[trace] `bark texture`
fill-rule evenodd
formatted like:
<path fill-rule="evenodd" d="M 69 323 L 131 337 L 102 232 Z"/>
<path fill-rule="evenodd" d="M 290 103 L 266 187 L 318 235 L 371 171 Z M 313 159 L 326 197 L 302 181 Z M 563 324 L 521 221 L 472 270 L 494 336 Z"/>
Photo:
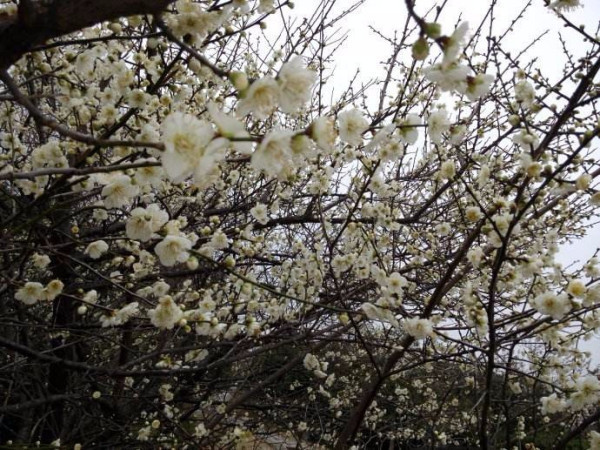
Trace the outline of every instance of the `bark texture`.
<path fill-rule="evenodd" d="M 18 9 L 18 14 L 0 17 L 0 69 L 6 69 L 22 56 L 38 45 L 42 44 L 50 39 L 74 32 L 98 23 L 132 15 L 159 13 L 175 0 L 57 0 L 43 1 L 21 0 Z"/>

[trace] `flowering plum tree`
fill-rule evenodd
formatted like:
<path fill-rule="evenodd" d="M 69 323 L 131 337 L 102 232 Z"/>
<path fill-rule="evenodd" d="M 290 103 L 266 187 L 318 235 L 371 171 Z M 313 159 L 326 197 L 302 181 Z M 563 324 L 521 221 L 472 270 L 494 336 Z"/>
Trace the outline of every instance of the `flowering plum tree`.
<path fill-rule="evenodd" d="M 580 0 L 534 1 L 523 5 L 507 31 L 495 23 L 503 0 L 491 0 L 481 23 L 442 25 L 449 6 L 404 0 L 406 19 L 392 39 L 381 34 L 391 51 L 379 82 L 330 93 L 335 50 L 341 42 L 335 31 L 363 3 L 314 2 L 314 14 L 297 21 L 291 1 L 211 0 L 3 1 L 0 19 L 0 321 L 0 438 L 4 444 L 84 448 L 349 448 L 403 448 L 417 442 L 432 448 L 460 442 L 472 448 L 565 448 L 574 442 L 600 449 L 600 382 L 578 344 L 600 328 L 600 268 L 595 257 L 565 269 L 556 259 L 561 245 L 582 236 L 598 217 L 600 164 L 594 146 L 600 133 L 599 97 L 600 39 L 568 18 Z M 529 8 L 544 9 L 578 46 L 573 52 L 564 41 L 565 64 L 558 80 L 545 75 L 530 58 L 529 43 L 511 49 L 506 42 Z"/>

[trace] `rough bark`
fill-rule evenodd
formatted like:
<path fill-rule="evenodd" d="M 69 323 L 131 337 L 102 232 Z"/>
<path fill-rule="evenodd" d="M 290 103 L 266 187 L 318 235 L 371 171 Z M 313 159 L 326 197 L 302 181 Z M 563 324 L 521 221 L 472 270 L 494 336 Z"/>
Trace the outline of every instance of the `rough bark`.
<path fill-rule="evenodd" d="M 6 69 L 21 57 L 35 47 L 50 39 L 74 32 L 98 23 L 132 15 L 159 13 L 175 0 L 58 0 L 42 1 L 22 0 L 19 5 L 18 14 L 0 17 L 0 69 Z"/>

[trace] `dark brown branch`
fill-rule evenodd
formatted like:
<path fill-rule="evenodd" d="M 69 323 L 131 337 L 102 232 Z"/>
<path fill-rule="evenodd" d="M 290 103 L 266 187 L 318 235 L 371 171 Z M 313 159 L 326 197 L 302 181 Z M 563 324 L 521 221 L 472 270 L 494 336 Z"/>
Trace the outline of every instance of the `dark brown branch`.
<path fill-rule="evenodd" d="M 21 1 L 18 14 L 4 18 L 0 20 L 0 69 L 6 69 L 36 46 L 43 44 L 50 39 L 65 35 L 105 21 L 109 21 L 128 16 L 144 14 L 158 14 L 175 0 L 58 0 L 42 2 L 34 2 L 30 0 L 25 2 Z"/>

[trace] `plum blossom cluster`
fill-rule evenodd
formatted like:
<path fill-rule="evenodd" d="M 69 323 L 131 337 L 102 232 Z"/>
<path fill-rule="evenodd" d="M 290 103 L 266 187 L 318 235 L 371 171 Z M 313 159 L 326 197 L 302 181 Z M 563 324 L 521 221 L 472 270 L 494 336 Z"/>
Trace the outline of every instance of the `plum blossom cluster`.
<path fill-rule="evenodd" d="M 458 445 L 508 449 L 531 436 L 556 442 L 573 433 L 599 447 L 600 437 L 590 425 L 600 398 L 600 383 L 583 343 L 594 342 L 600 329 L 600 268 L 598 255 L 577 254 L 575 263 L 563 264 L 566 243 L 582 237 L 596 223 L 600 201 L 597 145 L 599 116 L 595 109 L 598 45 L 588 28 L 573 27 L 563 16 L 582 2 L 554 1 L 528 6 L 558 22 L 582 41 L 559 77 L 547 72 L 538 58 L 526 63 L 536 46 L 519 55 L 498 32 L 492 9 L 470 38 L 464 21 L 447 37 L 438 25 L 450 18 L 443 6 L 420 18 L 417 2 L 405 2 L 410 25 L 393 37 L 380 36 L 392 55 L 375 82 L 361 84 L 359 74 L 346 90 L 335 80 L 333 50 L 339 43 L 336 31 L 352 8 L 337 14 L 333 0 L 324 0 L 304 18 L 305 3 L 239 0 L 228 1 L 180 0 L 166 4 L 154 1 L 143 14 L 110 20 L 46 42 L 25 42 L 24 51 L 0 77 L 4 91 L 0 97 L 0 320 L 1 391 L 8 393 L 1 408 L 0 426 L 18 446 L 46 445 L 173 448 L 348 448 L 408 446 L 417 441 L 431 448 Z M 20 6 L 4 5 L 0 12 L 20 24 L 30 16 Z M 429 41 L 441 48 L 441 55 L 429 55 Z M 271 28 L 282 19 L 284 33 Z"/>
<path fill-rule="evenodd" d="M 470 100 L 474 101 L 487 94 L 494 80 L 493 75 L 482 73 L 473 75 L 469 67 L 460 63 L 460 57 L 468 34 L 469 26 L 468 22 L 461 22 L 451 36 L 447 37 L 443 42 L 442 46 L 443 54 L 442 61 L 426 68 L 425 75 L 429 80 L 435 83 L 442 91 L 454 91 L 464 95 Z"/>

